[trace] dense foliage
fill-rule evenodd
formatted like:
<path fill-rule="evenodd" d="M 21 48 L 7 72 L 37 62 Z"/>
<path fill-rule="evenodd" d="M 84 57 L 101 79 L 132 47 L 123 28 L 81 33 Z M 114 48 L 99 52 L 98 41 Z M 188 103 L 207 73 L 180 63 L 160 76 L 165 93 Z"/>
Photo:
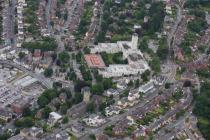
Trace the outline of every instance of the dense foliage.
<path fill-rule="evenodd" d="M 107 65 L 105 66 L 109 66 L 111 64 L 127 64 L 128 62 L 128 60 L 127 59 L 123 59 L 123 53 L 122 52 L 110 54 L 103 52 L 102 51 L 101 55 L 105 64 Z"/>
<path fill-rule="evenodd" d="M 187 0 L 186 4 L 185 2 L 185 7 L 189 7 L 191 8 L 198 7 L 196 6 L 200 4 L 203 5 L 210 4 L 210 1 L 208 0 Z"/>
<path fill-rule="evenodd" d="M 193 111 L 196 116 L 198 117 L 198 121 L 197 125 L 199 129 L 203 135 L 205 139 L 210 139 L 210 92 L 209 94 L 210 88 L 210 82 L 207 82 L 203 83 L 201 87 L 201 91 L 200 95 L 198 95 L 195 99 L 196 101 L 195 106 Z"/>
<path fill-rule="evenodd" d="M 27 49 L 32 52 L 36 49 L 39 49 L 43 52 L 48 51 L 52 51 L 56 49 L 57 48 L 57 44 L 55 40 L 52 38 L 44 38 L 43 40 L 32 42 L 24 42 L 22 45 L 22 47 Z"/>

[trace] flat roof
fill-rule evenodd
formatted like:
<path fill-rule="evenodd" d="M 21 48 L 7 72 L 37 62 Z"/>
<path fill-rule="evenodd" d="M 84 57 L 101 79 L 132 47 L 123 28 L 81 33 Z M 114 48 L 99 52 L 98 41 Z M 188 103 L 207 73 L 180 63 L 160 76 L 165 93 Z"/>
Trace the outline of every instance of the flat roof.
<path fill-rule="evenodd" d="M 99 54 L 88 54 L 84 56 L 87 63 L 88 67 L 93 68 L 102 68 L 106 67 L 102 58 Z"/>
<path fill-rule="evenodd" d="M 53 118 L 58 120 L 59 119 L 63 117 L 59 114 L 55 112 L 51 112 L 50 115 L 54 117 Z"/>

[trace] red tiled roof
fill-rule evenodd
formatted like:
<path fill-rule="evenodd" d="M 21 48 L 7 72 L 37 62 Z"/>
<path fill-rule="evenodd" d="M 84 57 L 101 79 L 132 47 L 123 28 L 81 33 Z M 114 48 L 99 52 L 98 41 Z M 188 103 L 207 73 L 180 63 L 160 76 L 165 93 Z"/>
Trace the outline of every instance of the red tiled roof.
<path fill-rule="evenodd" d="M 104 62 L 103 61 L 103 60 L 100 55 L 93 54 L 89 54 L 84 56 L 87 63 L 90 68 L 104 68 L 105 66 Z"/>

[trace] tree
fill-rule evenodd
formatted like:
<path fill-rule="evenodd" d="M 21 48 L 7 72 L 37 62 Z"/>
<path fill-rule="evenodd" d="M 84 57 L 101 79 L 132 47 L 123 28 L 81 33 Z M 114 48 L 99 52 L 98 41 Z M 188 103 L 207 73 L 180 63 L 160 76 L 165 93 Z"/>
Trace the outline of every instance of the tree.
<path fill-rule="evenodd" d="M 133 80 L 130 80 L 128 84 L 129 87 L 132 87 L 134 84 Z"/>
<path fill-rule="evenodd" d="M 22 45 L 22 47 L 27 49 L 31 52 L 34 52 L 35 49 L 39 49 L 43 52 L 49 51 L 53 51 L 57 48 L 57 44 L 54 38 L 45 37 L 44 39 L 43 37 L 43 40 L 32 42 L 24 42 Z"/>
<path fill-rule="evenodd" d="M 102 112 L 104 111 L 106 107 L 107 107 L 106 102 L 101 102 L 99 106 L 99 111 Z"/>
<path fill-rule="evenodd" d="M 180 111 L 176 113 L 176 119 L 178 119 L 182 116 L 184 115 L 185 111 L 183 108 L 181 111 L 180 109 Z"/>
<path fill-rule="evenodd" d="M 51 77 L 53 73 L 53 70 L 50 68 L 46 68 L 48 69 L 45 69 L 44 73 L 45 77 Z"/>
<path fill-rule="evenodd" d="M 0 134 L 0 140 L 7 140 L 12 136 L 10 134 L 6 133 L 2 134 Z"/>
<path fill-rule="evenodd" d="M 198 125 L 198 127 L 205 139 L 210 139 L 210 124 L 209 126 L 210 122 L 210 107 L 209 103 L 210 97 L 209 90 L 210 92 L 210 82 L 206 82 L 202 83 L 199 96 L 196 96 L 195 99 L 195 105 L 193 111 L 193 113 L 197 116 L 198 120 L 197 127 Z"/>
<path fill-rule="evenodd" d="M 56 60 L 57 56 L 57 55 L 58 54 L 55 53 L 51 54 L 51 55 L 53 62 Z"/>
<path fill-rule="evenodd" d="M 79 68 L 82 74 L 84 80 L 87 81 L 91 81 L 92 80 L 92 76 L 90 70 L 86 68 L 86 66 L 85 65 L 81 65 Z"/>
<path fill-rule="evenodd" d="M 67 96 L 67 99 L 71 99 L 72 98 L 72 94 L 70 90 L 71 89 L 65 89 L 64 93 L 65 92 Z"/>
<path fill-rule="evenodd" d="M 191 87 L 192 83 L 191 85 L 191 81 L 188 80 L 184 82 L 183 87 Z"/>
<path fill-rule="evenodd" d="M 83 54 L 80 50 L 76 55 L 76 59 L 77 63 L 81 63 L 82 58 L 83 56 Z"/>
<path fill-rule="evenodd" d="M 104 88 L 102 84 L 100 83 L 97 84 L 93 85 L 92 84 L 91 91 L 93 94 L 103 95 L 101 94 L 104 92 Z"/>
<path fill-rule="evenodd" d="M 69 122 L 69 118 L 66 116 L 65 116 L 62 121 L 63 124 L 65 124 Z"/>
<path fill-rule="evenodd" d="M 175 94 L 174 92 L 172 96 L 176 102 L 180 101 L 178 100 L 181 99 L 183 95 L 183 91 L 181 89 L 177 89 L 175 92 Z"/>
<path fill-rule="evenodd" d="M 86 47 L 84 49 L 84 53 L 86 54 L 90 54 L 90 48 Z"/>
<path fill-rule="evenodd" d="M 24 119 L 23 123 L 25 127 L 30 127 L 34 125 L 34 121 L 31 117 L 28 117 L 24 118 Z"/>
<path fill-rule="evenodd" d="M 78 80 L 78 81 L 75 82 L 75 84 L 74 88 L 75 92 L 81 92 L 81 89 L 84 87 L 89 86 L 91 85 L 87 82 Z"/>
<path fill-rule="evenodd" d="M 49 116 L 49 115 L 52 111 L 52 109 L 48 106 L 46 106 L 43 111 L 43 118 L 47 119 Z"/>
<path fill-rule="evenodd" d="M 90 134 L 89 136 L 90 140 L 96 140 L 96 138 L 94 134 Z"/>
<path fill-rule="evenodd" d="M 48 97 L 46 98 L 50 101 L 56 97 L 58 96 L 58 92 L 54 89 L 49 89 L 45 90 L 42 94 L 42 96 Z"/>
<path fill-rule="evenodd" d="M 58 59 L 62 62 L 61 63 L 65 64 L 69 62 L 70 57 L 68 53 L 64 51 L 64 52 L 59 53 L 58 57 L 60 58 Z"/>
<path fill-rule="evenodd" d="M 150 67 L 151 65 L 152 70 L 153 70 L 157 73 L 159 73 L 161 70 L 160 65 L 160 61 L 158 57 L 153 57 L 153 58 L 149 63 Z"/>
<path fill-rule="evenodd" d="M 75 93 L 75 95 L 73 99 L 73 101 L 76 105 L 77 104 L 81 102 L 82 102 L 83 98 L 83 95 L 80 93 Z"/>
<path fill-rule="evenodd" d="M 135 88 L 138 88 L 140 84 L 140 82 L 138 78 L 135 82 Z"/>
<path fill-rule="evenodd" d="M 66 104 L 62 104 L 64 105 L 61 105 L 60 110 L 62 114 L 66 114 L 67 113 L 68 107 Z"/>
<path fill-rule="evenodd" d="M 49 101 L 45 96 L 42 96 L 38 97 L 37 104 L 38 102 L 38 104 L 41 108 L 46 106 L 49 102 Z"/>
<path fill-rule="evenodd" d="M 88 103 L 87 108 L 87 112 L 92 113 L 96 112 L 95 111 L 95 106 L 94 101 L 93 103 L 92 101 Z"/>
<path fill-rule="evenodd" d="M 18 120 L 16 120 L 14 124 L 16 125 L 14 126 L 20 127 L 24 127 L 22 128 L 27 127 L 32 127 L 34 124 L 34 120 L 30 117 L 24 117 L 26 118 L 22 118 Z"/>
<path fill-rule="evenodd" d="M 104 90 L 106 90 L 112 87 L 113 83 L 111 78 L 107 78 L 103 80 L 102 85 L 103 83 Z"/>
<path fill-rule="evenodd" d="M 156 32 L 159 32 L 162 28 L 164 20 L 165 14 L 164 8 L 165 4 L 162 2 L 153 2 L 150 9 L 149 8 L 149 13 L 150 19 L 149 26 L 148 30 L 149 28 L 149 33 L 152 34 Z"/>
<path fill-rule="evenodd" d="M 56 90 L 52 89 L 48 89 L 44 91 L 41 95 L 42 96 L 39 96 L 37 101 L 38 105 L 42 108 L 46 106 L 51 100 L 58 96 L 58 94 Z"/>
<path fill-rule="evenodd" d="M 75 81 L 77 78 L 77 76 L 75 72 L 74 71 L 74 70 L 71 71 L 67 73 L 67 77 L 70 81 L 71 80 Z"/>
<path fill-rule="evenodd" d="M 168 49 L 167 42 L 165 38 L 161 39 L 159 42 L 159 46 L 157 52 L 157 54 L 160 59 L 161 60 L 165 60 L 167 57 L 168 53 Z M 157 58 L 156 61 L 158 61 Z"/>
<path fill-rule="evenodd" d="M 32 115 L 32 113 L 29 107 L 25 107 L 23 110 L 22 116 L 24 117 Z"/>
<path fill-rule="evenodd" d="M 62 83 L 60 82 L 53 82 L 53 88 L 58 89 L 62 88 Z"/>
<path fill-rule="evenodd" d="M 18 56 L 19 56 L 20 59 L 22 59 L 27 55 L 23 52 L 19 52 Z"/>
<path fill-rule="evenodd" d="M 200 18 L 197 18 L 189 22 L 187 26 L 190 31 L 197 33 L 199 33 L 203 30 L 207 28 L 207 23 L 205 19 L 204 17 L 204 19 Z"/>
<path fill-rule="evenodd" d="M 171 83 L 167 83 L 169 82 L 165 83 L 165 89 L 169 89 L 171 85 Z"/>
<path fill-rule="evenodd" d="M 151 71 L 147 70 L 145 72 L 141 74 L 141 77 L 144 82 L 150 81 L 149 80 L 148 76 L 150 76 L 150 72 Z"/>
<path fill-rule="evenodd" d="M 139 49 L 143 52 L 147 52 L 148 48 L 148 41 L 146 37 L 144 37 L 140 42 Z"/>
<path fill-rule="evenodd" d="M 108 135 L 108 136 L 112 136 L 113 134 L 113 132 L 112 131 L 114 126 L 112 124 L 111 126 L 107 126 L 104 130 L 104 133 Z"/>

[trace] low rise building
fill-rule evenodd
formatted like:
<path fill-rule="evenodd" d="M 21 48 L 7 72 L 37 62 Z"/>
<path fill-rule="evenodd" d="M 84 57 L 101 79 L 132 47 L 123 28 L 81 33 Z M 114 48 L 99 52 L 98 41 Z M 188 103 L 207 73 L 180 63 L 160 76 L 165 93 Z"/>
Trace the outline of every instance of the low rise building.
<path fill-rule="evenodd" d="M 43 133 L 43 129 L 41 128 L 34 127 L 30 128 L 25 128 L 21 130 L 20 131 L 20 135 L 26 138 L 31 139 L 29 138 L 33 139 L 31 138 L 37 138 L 41 137 L 41 136 Z"/>
<path fill-rule="evenodd" d="M 85 60 L 86 60 L 87 64 L 90 68 L 104 68 L 105 66 L 104 62 L 100 55 L 96 54 L 88 54 L 84 56 Z"/>
<path fill-rule="evenodd" d="M 129 104 L 127 98 L 124 98 L 118 101 L 117 102 L 116 106 L 121 109 L 123 109 L 129 106 Z"/>
<path fill-rule="evenodd" d="M 128 126 L 129 127 L 127 123 L 129 121 L 126 119 L 124 119 L 122 120 L 113 127 L 112 131 L 115 136 L 124 136 L 126 134 L 127 130 Z"/>
<path fill-rule="evenodd" d="M 29 140 L 25 138 L 19 134 L 19 135 L 12 136 L 12 137 L 7 140 Z"/>
<path fill-rule="evenodd" d="M 127 58 L 128 60 L 128 64 L 113 64 L 108 66 L 110 67 L 106 67 L 102 69 L 99 69 L 99 74 L 103 75 L 102 76 L 107 78 L 112 77 L 119 77 L 127 75 L 135 75 L 140 74 L 149 69 L 150 69 L 147 63 L 143 58 L 143 54 L 141 52 L 138 48 L 138 38 L 137 34 L 134 34 L 131 41 L 119 41 L 116 43 L 100 43 L 92 48 L 91 49 L 91 53 L 102 53 L 100 52 L 113 53 L 122 52 L 123 54 L 123 58 Z"/>
<path fill-rule="evenodd" d="M 47 137 L 40 139 L 43 140 L 70 140 L 71 138 L 71 137 L 68 133 L 68 131 L 67 133 L 64 129 L 64 131 L 62 131 L 58 133 L 53 133 L 53 134 L 49 136 L 45 136 Z"/>
<path fill-rule="evenodd" d="M 88 118 L 84 118 L 83 121 L 84 121 L 86 125 L 93 127 L 96 127 L 101 125 L 105 123 L 106 121 L 106 120 L 97 115 L 94 115 L 90 116 Z"/>
<path fill-rule="evenodd" d="M 136 90 L 131 90 L 129 93 L 128 97 L 128 101 L 132 102 L 139 99 L 140 98 L 139 91 L 138 89 L 134 89 Z"/>
<path fill-rule="evenodd" d="M 118 91 L 115 89 L 109 89 L 105 92 L 105 96 L 109 96 L 108 97 L 112 96 L 116 96 L 120 94 L 119 91 Z"/>
<path fill-rule="evenodd" d="M 4 109 L 0 109 L 0 120 L 3 120 L 1 121 L 7 122 L 12 119 L 12 112 L 9 111 Z"/>
<path fill-rule="evenodd" d="M 152 79 L 151 81 L 150 81 L 147 83 L 139 87 L 139 92 L 146 93 L 154 88 L 154 83 Z"/>
<path fill-rule="evenodd" d="M 97 134 L 96 136 L 95 134 L 96 140 L 108 140 L 109 138 L 107 135 L 103 134 Z"/>
<path fill-rule="evenodd" d="M 51 127 L 52 126 L 56 123 L 60 121 L 61 121 L 62 116 L 59 114 L 55 112 L 51 112 L 49 115 L 48 123 Z"/>
<path fill-rule="evenodd" d="M 69 132 L 73 134 L 74 136 L 79 137 L 80 137 L 84 134 L 85 130 L 84 126 L 80 123 L 78 123 L 73 125 L 72 125 L 70 129 L 69 128 Z"/>
<path fill-rule="evenodd" d="M 28 106 L 29 106 L 29 100 L 27 99 L 19 99 L 17 100 L 13 103 L 12 103 L 11 107 L 13 112 L 18 113 L 16 114 L 21 114 L 22 113 L 24 108 Z"/>
<path fill-rule="evenodd" d="M 132 134 L 134 139 L 135 139 L 142 136 L 146 136 L 146 128 L 144 126 L 140 126 L 138 129 L 133 132 L 133 134 Z"/>
<path fill-rule="evenodd" d="M 106 107 L 105 110 L 105 115 L 107 116 L 118 115 L 120 113 L 120 109 L 118 107 L 114 106 L 109 106 L 111 107 Z"/>
<path fill-rule="evenodd" d="M 121 90 L 125 90 L 127 87 L 127 85 L 125 81 L 119 81 L 118 83 L 117 81 L 116 87 Z"/>

